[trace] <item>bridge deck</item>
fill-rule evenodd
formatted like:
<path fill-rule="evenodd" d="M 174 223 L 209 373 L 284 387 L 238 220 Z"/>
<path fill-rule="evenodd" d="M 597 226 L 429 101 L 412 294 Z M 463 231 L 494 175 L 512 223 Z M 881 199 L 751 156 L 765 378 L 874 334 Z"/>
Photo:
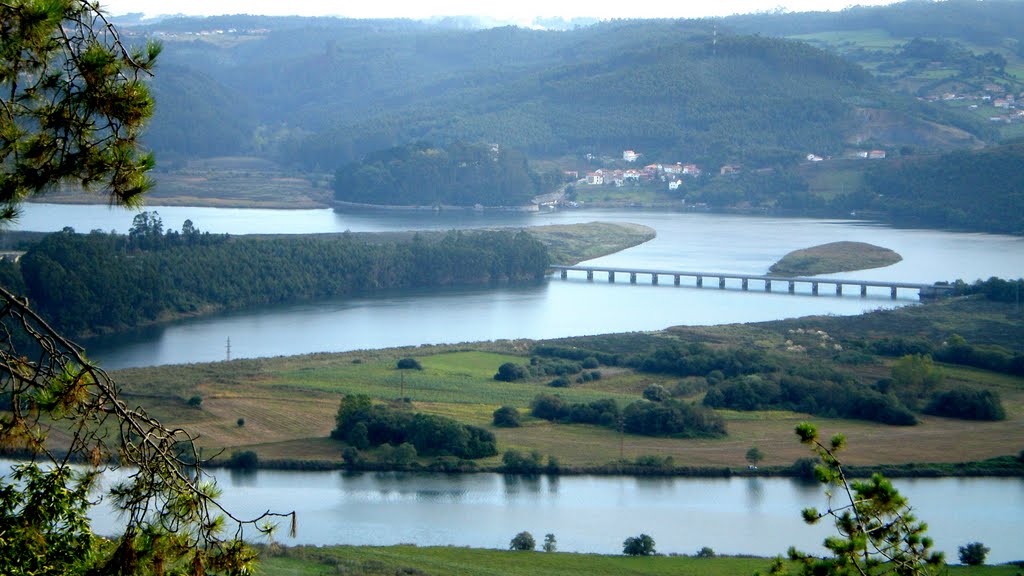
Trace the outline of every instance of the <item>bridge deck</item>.
<path fill-rule="evenodd" d="M 694 277 L 699 278 L 710 277 L 722 279 L 755 280 L 770 282 L 777 282 L 844 285 L 853 286 L 898 289 L 896 288 L 915 289 L 922 291 L 943 291 L 952 290 L 949 286 L 919 283 L 820 277 L 790 277 L 722 272 L 708 272 L 656 269 L 641 269 L 584 265 L 567 266 L 563 265 L 550 265 L 551 269 L 563 272 L 572 271 L 579 271 L 591 273 L 600 272 L 614 274 L 649 275 L 653 276 Z"/>

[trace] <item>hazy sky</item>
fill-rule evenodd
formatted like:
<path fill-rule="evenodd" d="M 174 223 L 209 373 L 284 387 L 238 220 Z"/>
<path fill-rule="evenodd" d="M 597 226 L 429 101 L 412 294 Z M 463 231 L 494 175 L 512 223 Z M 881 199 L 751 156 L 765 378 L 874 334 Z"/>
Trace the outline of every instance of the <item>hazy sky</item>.
<path fill-rule="evenodd" d="M 326 15 L 362 18 L 381 17 L 423 18 L 438 15 L 481 15 L 529 23 L 536 16 L 580 16 L 604 18 L 668 17 L 694 17 L 717 16 L 782 9 L 796 11 L 840 10 L 851 5 L 879 5 L 892 3 L 894 0 L 864 0 L 857 2 L 842 0 L 658 0 L 654 1 L 568 0 L 381 0 L 362 1 L 296 0 L 289 1 L 272 0 L 110 0 L 102 4 L 107 12 L 114 15 L 132 12 L 143 12 L 150 17 L 165 14 L 211 15 L 230 14 L 299 15 L 307 16 Z"/>

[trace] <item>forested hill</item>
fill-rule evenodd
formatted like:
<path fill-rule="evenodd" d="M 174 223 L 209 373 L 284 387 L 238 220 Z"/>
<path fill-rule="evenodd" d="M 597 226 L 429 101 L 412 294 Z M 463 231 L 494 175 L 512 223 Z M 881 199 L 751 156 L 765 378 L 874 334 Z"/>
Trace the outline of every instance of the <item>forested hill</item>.
<path fill-rule="evenodd" d="M 0 275 L 6 286 L 27 295 L 33 305 L 63 333 L 74 335 L 117 330 L 184 315 L 229 308 L 342 296 L 375 289 L 481 284 L 501 280 L 540 279 L 549 263 L 546 247 L 526 232 L 504 231 L 455 232 L 414 237 L 406 241 L 375 241 L 351 234 L 260 237 L 200 234 L 187 221 L 181 232 L 163 230 L 160 220 L 148 218 L 138 220 L 128 236 L 101 233 L 77 234 L 70 230 L 50 235 L 27 251 L 18 266 L 0 261 Z"/>
<path fill-rule="evenodd" d="M 569 31 L 539 31 L 511 27 L 471 30 L 406 21 L 226 17 L 206 19 L 182 19 L 126 28 L 129 38 L 157 37 L 166 45 L 159 65 L 168 71 L 153 80 L 159 106 L 147 139 L 163 162 L 198 156 L 252 154 L 300 167 L 334 170 L 373 151 L 425 139 L 441 146 L 454 141 L 487 142 L 520 149 L 532 157 L 554 157 L 569 153 L 618 153 L 627 148 L 642 149 L 647 156 L 714 164 L 731 160 L 755 165 L 795 159 L 808 153 L 833 154 L 869 131 L 863 126 L 878 116 L 864 111 L 886 110 L 886 125 L 927 126 L 914 134 L 922 148 L 972 145 L 992 131 L 985 121 L 956 119 L 945 110 L 892 94 L 856 65 L 805 43 L 736 33 L 726 21 L 612 21 Z M 896 140 L 871 142 L 875 145 L 903 145 Z"/>
<path fill-rule="evenodd" d="M 848 209 L 878 211 L 895 223 L 902 225 L 970 229 L 1022 235 L 1024 227 L 1024 139 L 1012 143 L 976 151 L 959 151 L 927 158 L 914 158 L 880 166 L 865 175 L 866 190 L 850 195 Z"/>
<path fill-rule="evenodd" d="M 467 206 L 518 206 L 528 204 L 535 195 L 549 191 L 557 184 L 558 176 L 543 177 L 530 171 L 525 156 L 518 152 L 498 145 L 480 144 L 465 144 L 456 142 L 446 147 L 436 147 L 423 143 L 397 147 L 371 154 L 361 162 L 349 164 L 338 171 L 335 178 L 335 198 L 340 201 L 367 204 L 434 206 L 444 205 Z"/>

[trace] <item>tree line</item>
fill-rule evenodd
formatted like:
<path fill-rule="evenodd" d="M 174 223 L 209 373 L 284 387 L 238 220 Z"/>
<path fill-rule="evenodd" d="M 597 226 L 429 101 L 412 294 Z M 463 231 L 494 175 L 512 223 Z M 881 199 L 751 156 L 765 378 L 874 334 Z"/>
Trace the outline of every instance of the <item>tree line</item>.
<path fill-rule="evenodd" d="M 0 272 L 32 300 L 35 306 L 61 330 L 78 335 L 122 329 L 183 314 L 194 314 L 213 310 L 342 296 L 382 289 L 483 284 L 499 281 L 526 281 L 541 278 L 549 262 L 546 247 L 524 231 L 482 231 L 419 235 L 403 241 L 382 241 L 352 234 L 259 237 L 200 234 L 188 221 L 181 232 L 163 229 L 159 217 L 140 217 L 127 236 L 97 231 L 81 235 L 69 229 L 48 236 L 28 250 L 17 268 L 0 268 Z"/>
<path fill-rule="evenodd" d="M 337 171 L 334 184 L 335 198 L 340 201 L 369 204 L 434 206 L 441 205 L 472 206 L 478 204 L 486 206 L 519 206 L 527 204 L 538 194 L 551 191 L 561 180 L 557 174 L 540 175 L 530 170 L 522 153 L 498 145 L 453 143 L 443 147 L 436 147 L 424 142 L 373 152 L 360 162 L 350 163 Z"/>
<path fill-rule="evenodd" d="M 485 429 L 460 423 L 450 418 L 413 412 L 402 406 L 374 404 L 367 395 L 346 395 L 340 403 L 336 417 L 336 425 L 331 434 L 332 438 L 345 441 L 350 447 L 361 450 L 386 444 L 399 447 L 406 443 L 414 447 L 417 455 L 453 456 L 466 459 L 475 459 L 497 455 L 495 435 Z"/>

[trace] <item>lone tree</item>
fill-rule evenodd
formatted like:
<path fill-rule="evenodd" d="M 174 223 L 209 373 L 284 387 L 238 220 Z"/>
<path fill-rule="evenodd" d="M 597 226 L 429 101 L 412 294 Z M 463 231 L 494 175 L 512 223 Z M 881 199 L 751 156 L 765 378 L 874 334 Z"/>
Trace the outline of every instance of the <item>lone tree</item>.
<path fill-rule="evenodd" d="M 764 458 L 764 454 L 757 446 L 753 446 L 747 451 L 745 456 L 747 460 L 751 466 L 756 467 Z"/>
<path fill-rule="evenodd" d="M 959 558 L 962 564 L 973 566 L 983 565 L 990 550 L 990 549 L 980 542 L 972 542 L 958 548 Z"/>
<path fill-rule="evenodd" d="M 510 550 L 517 551 L 533 551 L 537 545 L 534 538 L 528 531 L 523 531 L 514 536 L 510 542 Z"/>
<path fill-rule="evenodd" d="M 831 556 L 819 558 L 789 548 L 788 557 L 796 566 L 794 573 L 804 576 L 892 575 L 901 576 L 920 576 L 934 574 L 943 564 L 943 553 L 930 551 L 932 540 L 925 535 L 926 525 L 914 517 L 906 500 L 884 476 L 875 473 L 869 481 L 849 482 L 836 454 L 845 446 L 845 436 L 837 434 L 826 444 L 819 439 L 817 429 L 809 423 L 801 423 L 795 428 L 801 442 L 810 446 L 821 462 L 814 470 L 817 480 L 829 487 L 827 509 L 823 512 L 813 508 L 802 510 L 803 519 L 810 525 L 828 517 L 834 524 L 838 534 L 825 539 L 824 546 L 831 552 Z M 773 564 L 770 573 L 775 576 L 791 573 L 781 558 L 777 558 Z"/>
<path fill-rule="evenodd" d="M 271 512 L 254 519 L 235 518 L 217 505 L 218 488 L 203 471 L 191 434 L 166 427 L 142 410 L 125 404 L 110 376 L 87 359 L 83 350 L 57 333 L 19 297 L 0 286 L 0 445 L 27 460 L 0 474 L 0 528 L 4 552 L 0 554 L 0 574 L 67 575 L 94 573 L 130 575 L 144 573 L 250 573 L 255 554 L 242 542 L 247 530 L 269 533 Z M 153 156 L 140 151 L 137 136 L 154 108 L 146 83 L 161 47 L 153 42 L 138 50 L 126 47 L 93 0 L 1 0 L 0 5 L 0 225 L 14 219 L 22 202 L 65 183 L 106 194 L 111 204 L 136 207 L 151 184 L 145 173 L 153 167 Z M 123 469 L 125 478 L 108 490 L 107 499 L 120 509 L 124 533 L 108 545 L 91 533 L 88 515 L 101 471 Z M 225 516 L 231 520 L 234 532 L 225 536 Z"/>
<path fill-rule="evenodd" d="M 556 539 L 555 534 L 551 533 L 547 533 L 545 537 L 543 545 L 543 549 L 545 552 L 552 553 L 557 551 L 557 543 Z"/>
<path fill-rule="evenodd" d="M 648 556 L 656 554 L 655 546 L 655 542 L 652 537 L 646 534 L 641 534 L 636 537 L 630 537 L 625 540 L 623 544 L 623 554 L 631 556 Z"/>

